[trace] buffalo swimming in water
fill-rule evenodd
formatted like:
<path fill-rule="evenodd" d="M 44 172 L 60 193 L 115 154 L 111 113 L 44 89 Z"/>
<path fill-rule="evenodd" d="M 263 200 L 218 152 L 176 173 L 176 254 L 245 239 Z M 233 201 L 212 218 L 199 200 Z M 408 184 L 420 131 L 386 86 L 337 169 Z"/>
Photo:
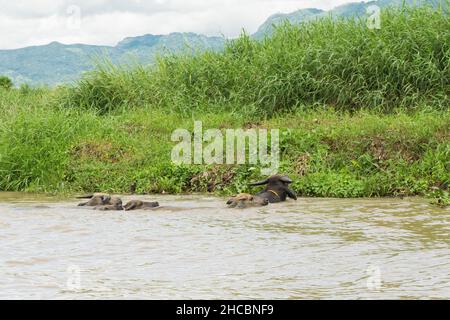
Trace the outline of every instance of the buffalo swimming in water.
<path fill-rule="evenodd" d="M 159 203 L 157 202 L 148 202 L 137 200 L 133 200 L 124 205 L 124 209 L 125 211 L 138 210 L 146 210 L 153 209 L 159 207 Z"/>
<path fill-rule="evenodd" d="M 254 195 L 242 193 L 229 199 L 227 205 L 232 208 L 242 208 L 260 206 L 265 206 L 271 203 L 277 203 L 286 201 L 287 197 L 297 200 L 297 195 L 289 186 L 293 181 L 288 176 L 282 175 L 274 175 L 264 180 L 249 184 L 252 186 L 256 186 L 267 185 L 264 189 Z"/>
<path fill-rule="evenodd" d="M 284 202 L 288 197 L 292 199 L 297 200 L 297 194 L 288 186 L 293 182 L 288 176 L 284 175 L 274 175 L 266 179 L 249 185 L 253 186 L 257 186 L 266 185 L 266 188 L 256 194 L 258 196 L 267 199 L 269 203 L 273 203 Z"/>
<path fill-rule="evenodd" d="M 227 205 L 231 208 L 244 208 L 251 207 L 266 206 L 270 203 L 267 199 L 249 194 L 245 193 L 241 193 L 236 196 L 233 197 L 228 200 Z"/>
<path fill-rule="evenodd" d="M 160 207 L 158 202 L 148 202 L 137 200 L 132 200 L 123 205 L 121 199 L 117 197 L 113 197 L 108 194 L 102 193 L 95 193 L 78 197 L 76 198 L 81 199 L 91 199 L 85 203 L 81 203 L 77 206 L 85 206 L 94 207 L 94 210 L 107 211 L 119 211 L 123 210 L 127 211 L 136 210 L 146 210 Z"/>

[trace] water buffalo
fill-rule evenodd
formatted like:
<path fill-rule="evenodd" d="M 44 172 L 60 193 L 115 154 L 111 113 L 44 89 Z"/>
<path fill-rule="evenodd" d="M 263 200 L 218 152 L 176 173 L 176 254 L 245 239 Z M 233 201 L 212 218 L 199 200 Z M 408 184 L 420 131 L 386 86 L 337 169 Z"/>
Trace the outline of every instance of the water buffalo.
<path fill-rule="evenodd" d="M 257 193 L 256 195 L 262 198 L 267 199 L 269 203 L 276 203 L 285 201 L 287 197 L 297 200 L 296 193 L 288 186 L 293 182 L 288 176 L 282 175 L 274 175 L 266 179 L 249 185 L 253 186 L 257 186 L 266 185 L 265 189 Z"/>
<path fill-rule="evenodd" d="M 111 197 L 107 205 L 99 205 L 94 207 L 94 210 L 105 211 L 120 211 L 124 210 L 123 206 L 122 205 L 122 201 L 120 198 L 116 197 Z"/>
<path fill-rule="evenodd" d="M 252 207 L 265 206 L 269 204 L 269 201 L 266 199 L 261 197 L 248 194 L 244 193 L 241 193 L 236 196 L 229 199 L 227 203 L 227 205 L 231 208 L 243 208 Z"/>
<path fill-rule="evenodd" d="M 90 200 L 84 203 L 80 203 L 78 206 L 95 206 L 114 205 L 111 201 L 111 196 L 106 194 L 94 194 L 89 197 L 90 196 L 77 197 L 80 199 L 84 198 L 88 199 L 89 198 Z"/>
<path fill-rule="evenodd" d="M 138 200 L 133 200 L 124 205 L 124 209 L 125 211 L 138 210 L 142 209 L 144 210 L 153 209 L 159 207 L 159 203 L 157 202 L 146 202 Z"/>

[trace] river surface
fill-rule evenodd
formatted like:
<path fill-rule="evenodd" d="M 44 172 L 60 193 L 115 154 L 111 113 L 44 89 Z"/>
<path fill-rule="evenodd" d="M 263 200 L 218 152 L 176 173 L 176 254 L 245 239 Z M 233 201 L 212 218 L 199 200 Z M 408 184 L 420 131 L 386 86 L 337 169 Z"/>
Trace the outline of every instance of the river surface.
<path fill-rule="evenodd" d="M 0 299 L 450 299 L 450 210 L 431 206 L 424 199 L 366 199 L 350 200 L 328 199 L 301 199 L 257 209 L 225 209 L 225 199 L 204 196 L 171 196 L 133 197 L 140 199 L 156 200 L 172 207 L 155 211 L 117 212 L 99 212 L 86 208 L 79 208 L 75 199 L 61 199 L 25 194 L 2 193 L 0 197 Z"/>

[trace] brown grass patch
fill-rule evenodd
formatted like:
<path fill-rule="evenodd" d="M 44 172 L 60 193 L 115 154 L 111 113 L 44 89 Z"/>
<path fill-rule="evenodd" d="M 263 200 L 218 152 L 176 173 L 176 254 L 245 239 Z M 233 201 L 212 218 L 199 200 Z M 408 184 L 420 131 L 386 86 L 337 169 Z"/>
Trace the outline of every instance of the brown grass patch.
<path fill-rule="evenodd" d="M 190 186 L 193 191 L 202 191 L 206 189 L 209 192 L 213 192 L 218 189 L 222 189 L 232 181 L 235 176 L 235 172 L 233 170 L 233 166 L 227 166 L 217 165 L 193 177 L 190 181 Z"/>

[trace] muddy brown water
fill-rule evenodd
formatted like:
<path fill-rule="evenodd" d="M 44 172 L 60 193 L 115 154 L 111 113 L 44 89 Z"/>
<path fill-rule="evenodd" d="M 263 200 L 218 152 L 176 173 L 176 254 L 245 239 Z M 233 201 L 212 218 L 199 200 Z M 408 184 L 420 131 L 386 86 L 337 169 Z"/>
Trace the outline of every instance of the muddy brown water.
<path fill-rule="evenodd" d="M 225 209 L 225 199 L 199 195 L 136 197 L 140 199 L 156 200 L 176 208 L 131 212 L 99 212 L 77 207 L 75 199 L 58 199 L 36 195 L 3 193 L 0 198 L 0 298 L 5 299 L 429 299 L 450 299 L 450 210 L 433 207 L 425 199 L 360 199 L 356 200 L 322 199 L 301 199 L 257 209 Z"/>

